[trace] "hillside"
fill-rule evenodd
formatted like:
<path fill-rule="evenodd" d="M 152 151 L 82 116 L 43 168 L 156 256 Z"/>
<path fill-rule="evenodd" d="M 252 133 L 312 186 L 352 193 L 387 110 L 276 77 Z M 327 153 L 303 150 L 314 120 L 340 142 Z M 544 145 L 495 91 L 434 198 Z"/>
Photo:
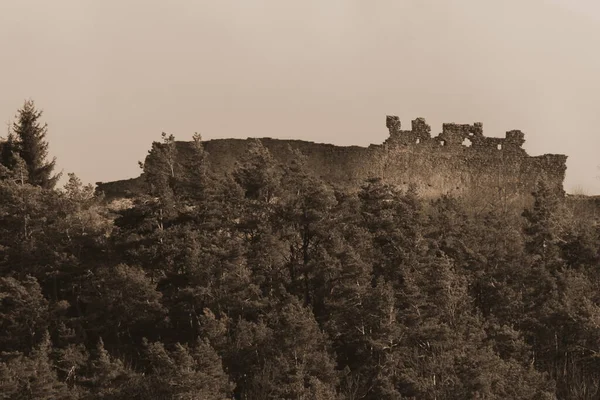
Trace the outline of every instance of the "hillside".
<path fill-rule="evenodd" d="M 566 168 L 566 155 L 546 155 L 531 157 L 522 148 L 524 134 L 519 131 L 508 131 L 505 138 L 484 137 L 482 123 L 472 125 L 444 124 L 441 134 L 431 137 L 431 129 L 421 117 L 412 122 L 411 130 L 402 130 L 398 117 L 388 116 L 385 121 L 391 135 L 384 143 L 367 147 L 352 146 L 346 147 L 295 140 L 259 139 L 278 162 L 285 163 L 296 149 L 307 157 L 307 165 L 314 175 L 331 184 L 357 189 L 365 179 L 376 177 L 404 189 L 414 185 L 422 197 L 437 197 L 443 194 L 458 195 L 479 203 L 502 202 L 514 203 L 520 207 L 530 201 L 530 195 L 539 181 L 544 181 L 555 190 L 561 192 Z M 215 139 L 203 143 L 212 171 L 221 174 L 231 173 L 254 139 Z M 141 185 L 139 178 L 126 180 L 106 183 L 98 182 L 96 187 L 110 198 L 138 193 Z M 183 164 L 191 156 L 191 142 L 176 142 L 176 153 Z"/>
<path fill-rule="evenodd" d="M 520 147 L 524 135 L 514 131 L 503 138 L 485 138 L 479 125 L 445 125 L 442 134 L 430 138 L 423 120 L 416 120 L 411 131 L 400 131 L 396 119 L 388 118 L 391 134 L 385 143 L 364 148 L 264 139 L 179 142 L 165 134 L 152 148 L 143 164 L 143 178 L 107 185 L 118 198 L 127 187 L 129 197 L 108 201 L 72 174 L 63 190 L 27 182 L 26 161 L 3 166 L 0 189 L 0 392 L 5 398 L 78 399 L 308 399 L 325 400 L 436 399 L 593 400 L 600 395 L 598 347 L 600 340 L 600 227 L 597 223 L 599 198 L 563 195 L 564 156 L 529 157 Z M 516 201 L 500 196 L 485 204 L 499 183 L 514 193 Z M 384 154 L 392 160 L 373 168 L 365 159 L 381 161 Z M 445 191 L 458 178 L 464 190 Z M 432 188 L 410 184 L 428 178 Z M 461 144 L 469 136 L 471 147 Z M 509 185 L 523 178 L 523 185 Z"/>

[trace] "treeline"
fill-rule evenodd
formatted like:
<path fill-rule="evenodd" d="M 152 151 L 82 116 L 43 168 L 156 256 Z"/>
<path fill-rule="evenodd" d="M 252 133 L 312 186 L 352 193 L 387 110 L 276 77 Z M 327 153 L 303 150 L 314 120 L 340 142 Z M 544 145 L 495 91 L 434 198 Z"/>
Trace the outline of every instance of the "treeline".
<path fill-rule="evenodd" d="M 45 127 L 36 122 L 39 115 L 31 103 L 13 129 L 14 135 L 2 147 L 2 175 L 0 189 L 0 399 L 432 399 L 597 399 L 600 394 L 600 310 L 599 231 L 591 220 L 579 220 L 556 194 L 540 184 L 531 207 L 516 213 L 503 207 L 478 212 L 458 198 L 420 199 L 415 190 L 401 191 L 375 178 L 353 192 L 330 186 L 310 173 L 303 155 L 297 152 L 284 166 L 277 163 L 260 141 L 253 142 L 231 176 L 212 173 L 199 135 L 193 136 L 194 155 L 178 158 L 173 136 L 163 135 L 162 142 L 155 142 L 142 168 L 146 192 L 132 200 L 108 203 L 71 173 L 66 187 L 54 190 L 53 162 L 46 162 Z"/>

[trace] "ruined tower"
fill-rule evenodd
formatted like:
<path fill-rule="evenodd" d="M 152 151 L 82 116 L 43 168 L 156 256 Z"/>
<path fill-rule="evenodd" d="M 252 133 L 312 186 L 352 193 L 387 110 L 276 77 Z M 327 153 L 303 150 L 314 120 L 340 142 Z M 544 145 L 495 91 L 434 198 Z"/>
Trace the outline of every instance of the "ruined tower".
<path fill-rule="evenodd" d="M 504 138 L 484 136 L 482 123 L 466 124 L 444 123 L 438 136 L 431 136 L 431 128 L 422 117 L 412 121 L 410 130 L 401 130 L 401 122 L 397 116 L 387 116 L 385 121 L 390 135 L 384 143 L 367 147 L 351 146 L 337 146 L 297 140 L 260 139 L 264 146 L 268 148 L 275 158 L 283 163 L 289 159 L 290 149 L 298 149 L 307 156 L 308 165 L 315 175 L 335 185 L 350 188 L 358 188 L 368 178 L 379 177 L 393 184 L 403 187 L 414 185 L 422 197 L 433 197 L 448 194 L 466 197 L 480 203 L 501 202 L 521 205 L 529 199 L 538 181 L 542 180 L 557 191 L 562 192 L 566 168 L 566 156 L 553 154 L 530 157 L 522 147 L 526 137 L 523 132 L 516 130 L 507 131 Z M 228 173 L 233 169 L 236 161 L 245 153 L 250 139 L 217 139 L 204 142 L 211 166 L 217 173 Z M 105 192 L 108 197 L 117 197 L 135 193 L 141 187 L 139 177 L 129 180 L 98 184 L 98 190 Z M 190 142 L 177 142 L 178 154 L 182 157 L 190 154 L 191 146 Z"/>

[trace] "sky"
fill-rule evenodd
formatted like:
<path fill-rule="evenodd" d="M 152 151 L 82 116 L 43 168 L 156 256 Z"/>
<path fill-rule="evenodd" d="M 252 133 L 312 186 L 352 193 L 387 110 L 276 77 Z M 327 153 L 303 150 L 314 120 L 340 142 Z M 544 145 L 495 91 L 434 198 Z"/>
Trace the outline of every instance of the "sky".
<path fill-rule="evenodd" d="M 50 155 L 57 157 L 57 169 L 75 173 L 85 182 L 109 181 L 139 176 L 138 160 L 143 160 L 152 143 L 164 131 L 186 141 L 197 131 L 206 139 L 259 137 L 290 138 L 342 145 L 368 145 L 386 140 L 385 115 L 398 115 L 407 130 L 412 119 L 424 117 L 436 135 L 444 122 L 468 123 L 482 122 L 485 136 L 504 137 L 505 132 L 516 128 L 526 132 L 524 147 L 530 155 L 568 154 L 565 190 L 600 195 L 600 3 L 596 0 L 217 0 L 0 0 L 0 121 L 8 125 L 25 100 L 31 98 L 44 113 L 43 120 L 49 124 Z M 8 127 L 1 126 L 0 136 L 4 136 Z"/>

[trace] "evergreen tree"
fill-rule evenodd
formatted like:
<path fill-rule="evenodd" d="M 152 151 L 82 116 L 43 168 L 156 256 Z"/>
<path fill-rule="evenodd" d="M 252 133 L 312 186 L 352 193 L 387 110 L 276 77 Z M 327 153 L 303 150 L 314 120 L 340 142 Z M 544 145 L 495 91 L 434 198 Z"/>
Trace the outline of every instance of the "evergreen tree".
<path fill-rule="evenodd" d="M 12 132 L 9 132 L 7 139 L 1 142 L 0 143 L 0 168 L 3 169 L 12 170 L 14 166 L 15 162 L 14 156 L 16 155 L 16 147 L 15 138 Z M 3 174 L 7 174 L 4 171 Z M 1 177 L 4 178 L 4 176 Z"/>
<path fill-rule="evenodd" d="M 128 393 L 140 380 L 140 375 L 127 368 L 121 360 L 117 358 L 113 358 L 105 348 L 101 337 L 96 346 L 95 350 L 89 358 L 89 364 L 88 368 L 90 376 L 85 382 L 85 385 L 90 387 L 92 395 L 88 398 L 93 399 L 111 399 L 111 400 L 131 398 Z"/>
<path fill-rule="evenodd" d="M 193 347 L 176 343 L 173 350 L 169 351 L 161 342 L 150 343 L 144 340 L 144 357 L 148 367 L 147 372 L 142 380 L 137 381 L 137 385 L 129 385 L 136 390 L 131 393 L 136 398 L 145 399 L 149 398 L 162 399 L 201 400 L 225 400 L 231 398 L 231 392 L 234 387 L 231 383 L 227 374 L 223 371 L 221 359 L 208 342 L 198 340 Z"/>
<path fill-rule="evenodd" d="M 12 359 L 5 361 L 0 359 L 0 398 L 5 399 L 31 399 L 52 400 L 56 399 L 65 400 L 74 398 L 64 383 L 58 380 L 54 366 L 51 361 L 49 356 L 52 348 L 52 344 L 48 333 L 46 332 L 43 337 L 42 342 L 27 356 L 17 353 Z"/>
<path fill-rule="evenodd" d="M 27 276 L 22 282 L 10 277 L 0 277 L 0 347 L 1 351 L 14 351 L 29 352 L 40 340 L 48 325 L 48 302 L 42 295 L 40 286 L 35 278 Z"/>
<path fill-rule="evenodd" d="M 234 171 L 233 176 L 240 186 L 244 189 L 246 198 L 260 202 L 269 203 L 279 194 L 282 173 L 281 169 L 268 149 L 258 139 L 248 145 L 247 153 Z"/>
<path fill-rule="evenodd" d="M 17 114 L 17 121 L 13 125 L 13 135 L 9 135 L 7 145 L 3 146 L 3 151 L 2 162 L 4 166 L 12 169 L 16 165 L 15 154 L 22 158 L 27 166 L 28 176 L 29 183 L 47 189 L 53 189 L 62 174 L 57 174 L 53 175 L 56 160 L 47 161 L 48 151 L 48 144 L 46 140 L 47 130 L 47 124 L 42 125 L 39 121 L 42 115 L 42 111 L 35 108 L 34 100 L 27 100 Z"/>
<path fill-rule="evenodd" d="M 322 303 L 322 284 L 326 282 L 328 276 L 327 271 L 322 268 L 328 264 L 326 260 L 327 256 L 325 246 L 329 239 L 332 227 L 332 208 L 337 204 L 332 190 L 320 179 L 311 175 L 306 165 L 306 157 L 297 150 L 291 150 L 292 158 L 286 167 L 282 182 L 283 189 L 273 219 L 273 226 L 279 231 L 280 241 L 286 244 L 289 249 L 287 268 L 290 274 L 290 284 L 289 291 L 304 299 L 304 305 L 312 304 L 315 309 Z"/>

